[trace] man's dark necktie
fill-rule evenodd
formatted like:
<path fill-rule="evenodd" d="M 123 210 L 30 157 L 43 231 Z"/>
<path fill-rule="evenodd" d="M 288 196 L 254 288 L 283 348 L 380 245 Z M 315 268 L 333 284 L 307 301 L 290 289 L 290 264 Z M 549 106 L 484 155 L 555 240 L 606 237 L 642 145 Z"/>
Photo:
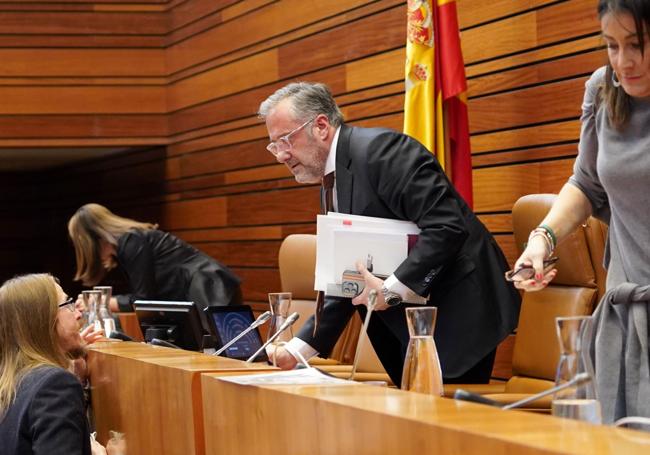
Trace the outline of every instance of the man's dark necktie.
<path fill-rule="evenodd" d="M 333 192 L 335 177 L 335 173 L 331 172 L 323 177 L 322 181 L 321 196 L 321 212 L 326 215 L 329 212 L 334 210 L 333 199 Z M 322 291 L 318 291 L 316 302 L 316 306 L 315 315 L 313 336 L 315 336 L 321 318 L 324 305 L 324 297 L 325 293 Z"/>

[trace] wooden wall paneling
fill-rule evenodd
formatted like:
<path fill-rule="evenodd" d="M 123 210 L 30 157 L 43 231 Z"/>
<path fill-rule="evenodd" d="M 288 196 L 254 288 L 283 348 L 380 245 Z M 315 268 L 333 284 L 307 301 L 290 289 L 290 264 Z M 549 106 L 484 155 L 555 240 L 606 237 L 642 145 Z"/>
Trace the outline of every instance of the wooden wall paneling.
<path fill-rule="evenodd" d="M 146 48 L 159 49 L 164 46 L 164 35 L 45 35 L 21 35 L 11 34 L 9 35 L 0 35 L 0 47 L 15 48 L 132 48 Z"/>
<path fill-rule="evenodd" d="M 168 92 L 168 104 L 169 110 L 173 111 L 214 98 L 220 97 L 247 89 L 261 84 L 273 82 L 278 79 L 279 72 L 277 51 L 271 50 L 243 60 L 237 61 L 181 81 L 171 85 Z"/>
<path fill-rule="evenodd" d="M 164 87 L 139 87 L 135 86 L 127 87 L 99 87 L 95 86 L 81 87 L 40 87 L 36 86 L 24 87 L 0 87 L 0 98 L 3 102 L 0 106 L 0 114 L 110 114 L 114 113 L 137 114 L 164 114 L 166 111 Z"/>
<path fill-rule="evenodd" d="M 279 60 L 280 78 L 294 77 L 309 71 L 362 58 L 368 55 L 394 49 L 403 46 L 405 41 L 406 14 L 402 6 L 389 9 L 351 23 L 342 25 L 333 29 L 280 47 L 279 54 Z"/>
<path fill-rule="evenodd" d="M 140 115 L 136 114 L 127 116 L 119 115 L 24 115 L 6 114 L 0 116 L 0 138 L 82 138 L 86 137 L 103 138 L 152 137 L 165 136 L 167 131 L 167 119 L 164 114 L 148 115 Z"/>
<path fill-rule="evenodd" d="M 491 60 L 466 65 L 466 75 L 468 79 L 484 74 L 497 72 L 511 68 L 533 64 L 537 62 L 565 56 L 569 55 L 573 53 L 587 52 L 591 50 L 604 48 L 602 39 L 598 34 L 586 37 L 557 43 L 547 46 L 524 51 L 516 54 L 497 57 Z M 606 62 L 606 54 L 603 55 L 602 65 Z"/>
<path fill-rule="evenodd" d="M 278 254 L 281 241 L 246 241 L 224 242 L 200 243 L 195 246 L 205 252 L 232 267 L 277 267 L 278 263 Z"/>
<path fill-rule="evenodd" d="M 403 0 L 383 0 L 368 3 L 335 15 L 326 16 L 321 19 L 287 31 L 278 35 L 266 38 L 254 44 L 246 46 L 192 66 L 174 73 L 171 77 L 172 81 L 184 78 L 196 73 L 270 49 L 275 48 L 287 43 L 295 41 L 310 35 L 314 35 L 342 24 L 351 22 L 363 17 L 369 16 L 398 4 L 403 4 Z M 246 5 L 247 8 L 257 2 L 251 2 L 240 3 L 222 11 L 224 19 L 231 10 L 237 9 L 241 5 Z M 261 3 L 268 3 L 261 0 L 256 0 Z"/>
<path fill-rule="evenodd" d="M 316 215 L 320 210 L 319 186 L 302 186 L 301 187 L 284 190 L 271 191 L 230 196 L 228 200 L 228 221 L 230 225 L 257 225 L 314 222 Z"/>
<path fill-rule="evenodd" d="M 509 211 L 516 200 L 523 195 L 535 193 L 557 193 L 572 173 L 573 159 L 557 160 L 479 169 L 475 170 L 473 175 L 474 195 L 474 208 L 478 213 L 501 211 Z"/>
<path fill-rule="evenodd" d="M 163 35 L 167 32 L 166 15 L 155 12 L 73 12 L 4 11 L 0 24 L 0 34 L 31 35 L 100 35 L 104 34 L 129 35 Z"/>
<path fill-rule="evenodd" d="M 322 18 L 337 14 L 369 2 L 365 0 L 331 0 L 327 2 L 305 2 L 301 0 L 285 0 L 285 1 L 273 3 L 241 17 L 242 20 L 232 20 L 195 36 L 190 40 L 186 40 L 170 47 L 168 55 L 169 69 L 171 74 L 214 58 L 216 56 L 228 53 L 240 48 L 251 45 L 269 38 L 317 21 Z"/>
<path fill-rule="evenodd" d="M 103 77 L 127 77 L 164 76 L 166 71 L 163 49 L 24 49 L 0 49 L 0 61 L 4 62 L 0 67 L 0 78 L 25 76 L 32 77 Z"/>
<path fill-rule="evenodd" d="M 595 3 L 591 0 L 573 0 L 569 2 L 559 2 L 543 8 L 490 23 L 480 27 L 470 29 L 462 33 L 462 48 L 465 64 L 469 64 L 541 46 L 547 45 L 574 38 L 580 38 L 590 33 L 595 34 L 599 32 L 598 24 L 595 18 Z"/>
<path fill-rule="evenodd" d="M 457 4 L 458 17 L 460 30 L 470 27 L 474 27 L 478 25 L 505 17 L 521 13 L 557 2 L 557 0 L 520 0 L 514 2 L 510 0 L 493 0 L 489 2 L 473 1 L 467 1 L 459 0 Z"/>
<path fill-rule="evenodd" d="M 528 124 L 548 122 L 558 119 L 578 118 L 581 112 L 580 108 L 584 92 L 585 76 L 576 79 L 572 79 L 483 97 L 469 99 L 469 113 L 470 129 L 472 133 L 485 131 L 502 130 Z"/>
<path fill-rule="evenodd" d="M 546 124 L 512 129 L 490 133 L 480 134 L 474 134 L 470 137 L 472 154 L 489 152 L 499 150 L 506 150 L 531 146 L 549 144 L 568 141 L 575 140 L 579 137 L 580 129 L 580 122 L 576 119 Z"/>
<path fill-rule="evenodd" d="M 587 52 L 552 60 L 478 77 L 473 78 L 468 81 L 468 96 L 471 98 L 476 96 L 505 91 L 534 85 L 543 84 L 567 78 L 571 78 L 577 75 L 590 75 L 594 69 L 601 65 L 603 61 L 603 54 L 601 50 L 594 50 Z"/>
<path fill-rule="evenodd" d="M 281 292 L 281 286 L 278 269 L 264 268 L 248 268 L 234 267 L 233 270 L 242 280 L 241 286 L 242 292 L 246 301 L 264 301 L 268 302 L 268 292 Z"/>
<path fill-rule="evenodd" d="M 539 147 L 527 149 L 502 152 L 474 155 L 472 159 L 472 165 L 474 169 L 498 165 L 508 164 L 512 164 L 530 161 L 547 160 L 552 158 L 575 157 L 577 153 L 577 141 L 572 143 Z"/>

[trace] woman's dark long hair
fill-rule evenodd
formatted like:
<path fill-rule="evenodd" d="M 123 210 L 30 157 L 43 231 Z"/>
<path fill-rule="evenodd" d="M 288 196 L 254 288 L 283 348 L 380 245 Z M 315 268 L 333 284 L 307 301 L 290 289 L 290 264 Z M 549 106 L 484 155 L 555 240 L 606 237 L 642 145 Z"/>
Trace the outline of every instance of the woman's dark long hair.
<path fill-rule="evenodd" d="M 642 55 L 644 54 L 644 33 L 650 36 L 650 1 L 646 0 L 599 0 L 598 5 L 598 15 L 601 20 L 607 13 L 618 14 L 629 14 L 635 22 L 636 32 Z M 607 64 L 604 86 L 601 91 L 601 100 L 607 108 L 608 115 L 610 122 L 615 128 L 620 129 L 625 126 L 629 118 L 631 97 L 627 94 L 621 86 L 615 87 L 612 81 L 614 76 L 614 72 L 611 63 Z"/>

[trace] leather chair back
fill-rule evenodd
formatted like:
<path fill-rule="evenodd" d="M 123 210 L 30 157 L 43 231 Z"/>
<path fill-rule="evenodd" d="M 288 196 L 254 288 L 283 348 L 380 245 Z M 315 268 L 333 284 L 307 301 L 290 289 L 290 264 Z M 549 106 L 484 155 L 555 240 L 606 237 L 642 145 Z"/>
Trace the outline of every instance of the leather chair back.
<path fill-rule="evenodd" d="M 580 227 L 557 246 L 555 253 L 559 258 L 555 268 L 559 269 L 555 279 L 543 291 L 523 293 L 521 310 L 512 362 L 513 376 L 509 381 L 506 388 L 507 393 L 531 393 L 551 387 L 555 377 L 557 362 L 560 354 L 555 325 L 555 318 L 559 316 L 591 315 L 604 288 L 604 271 L 601 266 L 604 241 L 602 224 L 593 218 Z M 512 215 L 515 241 L 519 255 L 523 251 L 531 230 L 537 226 L 548 212 L 557 196 L 550 194 L 536 194 L 522 197 L 514 205 Z M 599 264 L 592 263 L 600 257 Z"/>
<path fill-rule="evenodd" d="M 295 311 L 300 314 L 300 318 L 293 327 L 294 335 L 314 313 L 316 305 L 316 297 L 317 293 L 314 289 L 316 254 L 316 236 L 311 234 L 292 234 L 285 238 L 279 250 L 279 267 L 282 291 L 292 293 L 291 312 Z M 342 333 L 329 357 L 343 363 L 352 363 L 355 351 L 360 326 L 359 317 L 353 317 Z"/>

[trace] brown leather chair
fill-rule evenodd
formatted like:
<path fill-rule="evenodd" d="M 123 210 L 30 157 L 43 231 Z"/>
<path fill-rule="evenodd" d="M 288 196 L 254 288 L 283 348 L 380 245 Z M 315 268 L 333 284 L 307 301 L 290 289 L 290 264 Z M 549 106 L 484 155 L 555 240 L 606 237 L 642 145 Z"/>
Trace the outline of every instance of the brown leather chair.
<path fill-rule="evenodd" d="M 301 327 L 314 312 L 315 308 L 314 274 L 316 259 L 316 236 L 308 234 L 294 234 L 286 237 L 281 245 L 279 253 L 279 266 L 281 282 L 283 292 L 292 292 L 292 302 L 291 311 L 296 311 L 300 314 L 300 318 L 294 326 L 294 333 Z M 341 335 L 331 354 L 329 359 L 313 358 L 310 363 L 335 375 L 342 377 L 348 377 L 351 371 L 351 367 L 354 357 L 361 327 L 360 317 L 353 316 Z M 390 379 L 381 365 L 369 340 L 365 339 L 355 379 L 360 380 L 384 380 L 390 383 Z"/>
<path fill-rule="evenodd" d="M 504 403 L 513 402 L 526 396 L 553 387 L 559 353 L 554 319 L 559 316 L 590 315 L 604 289 L 605 273 L 601 265 L 604 246 L 604 227 L 597 219 L 590 218 L 585 225 L 581 226 L 557 246 L 555 253 L 559 259 L 556 265 L 558 272 L 556 278 L 542 291 L 523 293 L 521 310 L 512 360 L 512 377 L 503 385 L 467 385 L 447 387 L 445 393 L 451 395 L 456 388 L 467 388 Z M 537 194 L 522 197 L 513 205 L 512 216 L 515 241 L 519 255 L 523 251 L 530 231 L 537 226 L 548 212 L 557 195 Z M 550 397 L 532 404 L 529 408 L 550 409 Z"/>

